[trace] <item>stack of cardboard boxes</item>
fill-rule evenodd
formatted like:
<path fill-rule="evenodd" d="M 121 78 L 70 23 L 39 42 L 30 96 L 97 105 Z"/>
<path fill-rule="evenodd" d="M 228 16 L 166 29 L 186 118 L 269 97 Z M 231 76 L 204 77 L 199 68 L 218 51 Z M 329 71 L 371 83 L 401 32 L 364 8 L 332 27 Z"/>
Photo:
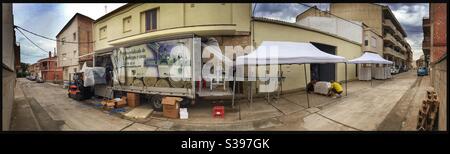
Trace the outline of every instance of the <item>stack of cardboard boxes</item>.
<path fill-rule="evenodd" d="M 139 94 L 135 93 L 127 93 L 127 97 L 125 98 L 127 98 L 128 106 L 132 107 L 133 108 L 137 106 L 139 106 L 140 102 L 140 99 Z"/>
<path fill-rule="evenodd" d="M 183 99 L 179 97 L 164 97 L 162 101 L 163 107 L 163 116 L 165 117 L 177 119 L 179 118 L 179 104 Z"/>
<path fill-rule="evenodd" d="M 104 100 L 100 103 L 106 108 L 104 109 L 109 109 L 120 108 L 124 107 L 128 105 L 127 102 L 127 97 L 124 96 L 119 99 Z"/>

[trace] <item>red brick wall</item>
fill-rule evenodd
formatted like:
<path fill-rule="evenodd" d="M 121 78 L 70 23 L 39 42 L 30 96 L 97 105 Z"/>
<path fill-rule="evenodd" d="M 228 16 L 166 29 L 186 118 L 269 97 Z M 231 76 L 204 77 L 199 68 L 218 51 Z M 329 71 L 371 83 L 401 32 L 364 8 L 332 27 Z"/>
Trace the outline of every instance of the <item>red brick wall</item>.
<path fill-rule="evenodd" d="M 46 81 L 55 81 L 56 78 L 56 81 L 62 81 L 63 79 L 63 72 L 62 67 L 57 67 L 57 57 L 55 56 L 53 57 L 44 59 L 39 61 L 40 68 L 42 76 L 42 79 Z M 43 66 L 45 62 L 46 66 L 45 69 Z"/>
<path fill-rule="evenodd" d="M 431 35 L 431 48 L 430 59 L 432 68 L 431 77 L 432 85 L 437 93 L 439 102 L 439 119 L 438 126 L 439 130 L 446 131 L 447 129 L 447 82 L 447 59 L 440 61 L 446 53 L 447 51 L 447 42 L 446 38 L 447 32 L 447 7 L 446 3 L 430 3 L 430 9 Z"/>
<path fill-rule="evenodd" d="M 442 57 L 447 51 L 447 47 L 446 43 L 447 43 L 446 37 L 447 33 L 447 7 L 446 3 L 431 3 L 430 6 L 430 16 L 432 32 L 432 46 L 430 55 L 430 59 L 431 63 L 433 63 L 442 58 Z"/>
<path fill-rule="evenodd" d="M 79 16 L 78 17 L 78 41 L 81 42 L 92 42 L 92 30 L 93 20 L 90 19 L 85 17 Z M 82 43 L 80 44 L 79 45 L 79 50 L 78 48 L 79 53 L 79 57 L 80 56 L 94 52 L 93 51 L 93 44 L 91 43 Z M 82 61 L 92 61 L 93 57 L 91 56 L 85 56 L 87 57 L 82 57 L 78 60 L 81 62 Z"/>

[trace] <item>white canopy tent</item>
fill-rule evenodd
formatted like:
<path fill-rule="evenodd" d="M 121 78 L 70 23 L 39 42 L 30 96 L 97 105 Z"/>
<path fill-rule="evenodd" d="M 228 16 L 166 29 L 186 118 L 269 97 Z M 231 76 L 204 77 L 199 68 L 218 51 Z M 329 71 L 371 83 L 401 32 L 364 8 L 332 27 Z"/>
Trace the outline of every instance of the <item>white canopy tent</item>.
<path fill-rule="evenodd" d="M 367 51 L 363 53 L 363 55 L 359 57 L 352 60 L 349 60 L 349 63 L 355 64 L 393 64 L 393 62 L 385 59 L 383 58 L 379 55 L 378 54 Z M 371 85 L 373 85 L 372 81 L 372 77 L 370 77 L 371 83 Z M 373 65 L 371 66 L 373 69 Z M 383 71 L 384 73 L 387 71 Z"/>
<path fill-rule="evenodd" d="M 306 66 L 305 64 L 318 63 L 345 63 L 345 79 L 346 83 L 345 90 L 347 96 L 347 60 L 343 57 L 329 54 L 322 51 L 317 48 L 311 43 L 297 42 L 273 41 L 263 41 L 257 49 L 250 53 L 244 56 L 237 57 L 235 66 L 240 65 L 267 65 L 300 64 L 304 64 L 305 74 L 305 88 L 307 83 Z M 233 92 L 233 98 L 232 102 L 234 107 L 235 87 L 235 81 L 236 77 L 234 75 Z M 308 93 L 305 94 L 307 95 L 308 106 L 309 108 L 309 98 Z"/>
<path fill-rule="evenodd" d="M 352 60 L 349 60 L 349 63 L 358 64 L 392 64 L 394 63 L 390 61 L 383 58 L 379 55 L 375 53 L 369 52 L 366 51 L 363 55 L 359 57 Z"/>
<path fill-rule="evenodd" d="M 236 61 L 236 65 L 255 65 L 278 64 L 298 64 L 321 63 L 340 63 L 347 62 L 345 58 L 340 56 L 332 55 L 324 52 L 320 50 L 310 43 L 296 42 L 267 41 L 264 41 L 256 50 L 244 56 L 237 57 Z M 270 59 L 273 59 L 277 57 L 277 61 L 270 61 Z"/>

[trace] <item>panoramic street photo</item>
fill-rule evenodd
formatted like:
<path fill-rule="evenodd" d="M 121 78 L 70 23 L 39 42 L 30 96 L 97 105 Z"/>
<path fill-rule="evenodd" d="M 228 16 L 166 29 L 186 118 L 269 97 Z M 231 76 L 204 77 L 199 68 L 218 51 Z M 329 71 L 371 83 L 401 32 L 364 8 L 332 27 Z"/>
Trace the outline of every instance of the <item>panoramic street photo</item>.
<path fill-rule="evenodd" d="M 2 131 L 447 131 L 447 3 L 442 3 L 2 3 Z"/>

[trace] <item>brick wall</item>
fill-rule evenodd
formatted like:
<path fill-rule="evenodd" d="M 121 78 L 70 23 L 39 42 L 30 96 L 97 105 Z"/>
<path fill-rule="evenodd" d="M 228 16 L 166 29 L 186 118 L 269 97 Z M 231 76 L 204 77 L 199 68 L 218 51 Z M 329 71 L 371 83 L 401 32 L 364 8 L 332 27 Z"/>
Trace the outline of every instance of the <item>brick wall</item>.
<path fill-rule="evenodd" d="M 447 131 L 447 126 L 447 91 L 447 59 L 442 59 L 446 56 L 447 48 L 446 41 L 447 33 L 447 3 L 431 3 L 430 6 L 431 37 L 431 41 L 430 60 L 432 70 L 431 77 L 432 85 L 438 95 L 438 99 L 440 103 L 439 108 L 439 119 L 438 124 L 439 130 Z"/>
<path fill-rule="evenodd" d="M 442 58 L 443 55 L 447 52 L 447 48 L 446 44 L 447 42 L 446 38 L 447 32 L 447 7 L 446 3 L 431 3 L 430 6 L 431 6 L 430 11 L 430 16 L 432 32 L 432 45 L 430 57 L 431 63 L 433 63 Z"/>
<path fill-rule="evenodd" d="M 86 18 L 87 17 L 78 16 L 78 41 L 81 42 L 92 42 L 92 30 L 93 20 Z M 78 45 L 79 56 L 80 56 L 94 52 L 93 51 L 93 44 L 91 43 L 82 43 Z M 86 57 L 82 57 L 79 59 L 80 63 L 84 61 L 92 61 L 93 57 L 91 56 L 84 56 Z"/>

